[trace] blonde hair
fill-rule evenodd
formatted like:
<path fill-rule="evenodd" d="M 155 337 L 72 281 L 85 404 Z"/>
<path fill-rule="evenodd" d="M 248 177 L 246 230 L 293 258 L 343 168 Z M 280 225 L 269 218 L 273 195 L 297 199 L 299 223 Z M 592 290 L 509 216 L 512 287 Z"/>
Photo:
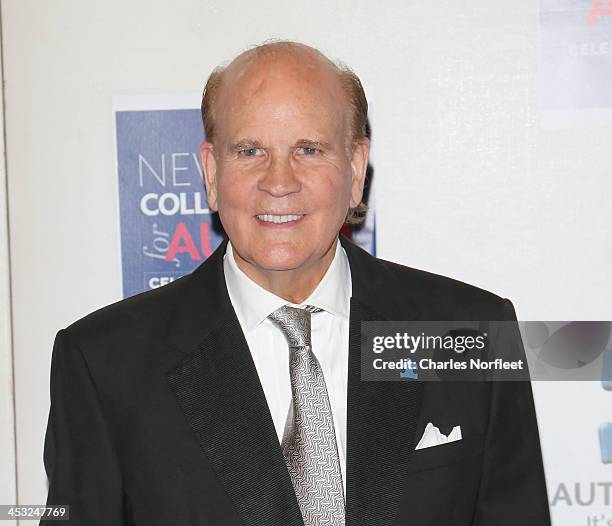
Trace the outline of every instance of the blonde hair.
<path fill-rule="evenodd" d="M 333 62 L 316 49 L 297 42 L 285 40 L 272 40 L 253 47 L 242 54 L 252 56 L 254 60 L 266 55 L 278 52 L 295 53 L 307 51 L 318 56 L 331 65 L 338 75 L 342 87 L 346 95 L 351 114 L 350 117 L 351 143 L 367 136 L 367 124 L 368 104 L 362 84 L 358 76 L 345 64 L 341 62 Z M 227 65 L 223 64 L 215 68 L 208 78 L 203 91 L 201 111 L 206 139 L 211 142 L 214 140 L 216 128 L 214 107 Z M 367 205 L 362 202 L 354 208 L 349 208 L 345 221 L 349 224 L 358 224 L 364 222 L 367 209 Z"/>

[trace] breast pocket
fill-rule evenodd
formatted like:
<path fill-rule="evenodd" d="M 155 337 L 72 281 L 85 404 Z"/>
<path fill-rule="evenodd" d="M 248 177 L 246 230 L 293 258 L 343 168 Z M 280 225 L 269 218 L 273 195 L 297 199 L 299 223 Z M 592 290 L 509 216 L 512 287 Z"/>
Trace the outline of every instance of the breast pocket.
<path fill-rule="evenodd" d="M 457 463 L 469 458 L 477 457 L 482 454 L 484 445 L 484 434 L 480 434 L 464 437 L 460 440 L 444 444 L 416 450 L 413 451 L 407 466 L 407 471 L 412 472 L 428 470 Z"/>

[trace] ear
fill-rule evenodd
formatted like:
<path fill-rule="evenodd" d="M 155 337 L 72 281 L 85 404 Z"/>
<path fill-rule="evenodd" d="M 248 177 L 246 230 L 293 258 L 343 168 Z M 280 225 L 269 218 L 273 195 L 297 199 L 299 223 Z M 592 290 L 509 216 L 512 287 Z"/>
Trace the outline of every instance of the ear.
<path fill-rule="evenodd" d="M 361 203 L 363 195 L 363 191 L 368 163 L 370 148 L 370 140 L 364 137 L 353 141 L 351 157 L 352 178 L 351 187 L 351 194 L 350 207 L 355 208 Z"/>
<path fill-rule="evenodd" d="M 208 204 L 209 209 L 214 212 L 218 211 L 218 206 L 217 199 L 218 195 L 217 190 L 216 167 L 216 160 L 214 156 L 214 148 L 212 143 L 205 141 L 200 146 L 200 153 Z"/>

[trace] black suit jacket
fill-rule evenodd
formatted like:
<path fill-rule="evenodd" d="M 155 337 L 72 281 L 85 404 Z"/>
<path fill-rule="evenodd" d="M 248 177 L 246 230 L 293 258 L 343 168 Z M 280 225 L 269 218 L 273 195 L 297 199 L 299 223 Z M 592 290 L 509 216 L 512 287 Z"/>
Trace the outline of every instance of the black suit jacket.
<path fill-rule="evenodd" d="M 171 526 L 299 526 L 303 523 L 268 406 L 248 347 L 226 289 L 222 266 L 225 242 L 191 274 L 161 288 L 131 297 L 100 309 L 58 332 L 53 350 L 51 376 L 51 404 L 43 457 L 49 481 L 48 503 L 70 504 L 70 524 L 82 526 L 114 525 Z M 376 259 L 341 235 L 350 265 L 352 280 L 348 377 L 346 526 L 485 526 L 546 526 L 550 522 L 537 425 L 530 382 L 384 382 L 360 380 L 360 321 L 365 320 L 516 320 L 511 302 L 485 291 L 451 279 Z M 429 420 L 446 433 L 455 425 L 461 425 L 463 439 L 449 444 L 413 451 Z"/>

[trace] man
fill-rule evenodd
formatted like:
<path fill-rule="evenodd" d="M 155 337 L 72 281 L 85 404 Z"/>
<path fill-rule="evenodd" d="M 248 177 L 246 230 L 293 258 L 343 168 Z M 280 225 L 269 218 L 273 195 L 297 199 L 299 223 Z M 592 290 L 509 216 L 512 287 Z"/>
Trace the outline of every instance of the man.
<path fill-rule="evenodd" d="M 358 78 L 310 47 L 280 41 L 247 51 L 209 78 L 202 103 L 207 139 L 201 149 L 209 207 L 218 212 L 228 239 L 190 275 L 164 287 L 129 298 L 92 313 L 57 334 L 52 360 L 51 405 L 44 457 L 50 483 L 48 503 L 68 504 L 73 525 L 345 525 L 349 526 L 548 525 L 550 518 L 530 382 L 476 382 L 362 381 L 360 374 L 360 325 L 367 320 L 516 320 L 511 302 L 475 287 L 372 257 L 338 233 L 360 208 L 369 148 L 365 133 L 367 106 Z M 444 433 L 460 424 L 462 440 L 426 448 L 416 447 L 430 421 Z"/>

